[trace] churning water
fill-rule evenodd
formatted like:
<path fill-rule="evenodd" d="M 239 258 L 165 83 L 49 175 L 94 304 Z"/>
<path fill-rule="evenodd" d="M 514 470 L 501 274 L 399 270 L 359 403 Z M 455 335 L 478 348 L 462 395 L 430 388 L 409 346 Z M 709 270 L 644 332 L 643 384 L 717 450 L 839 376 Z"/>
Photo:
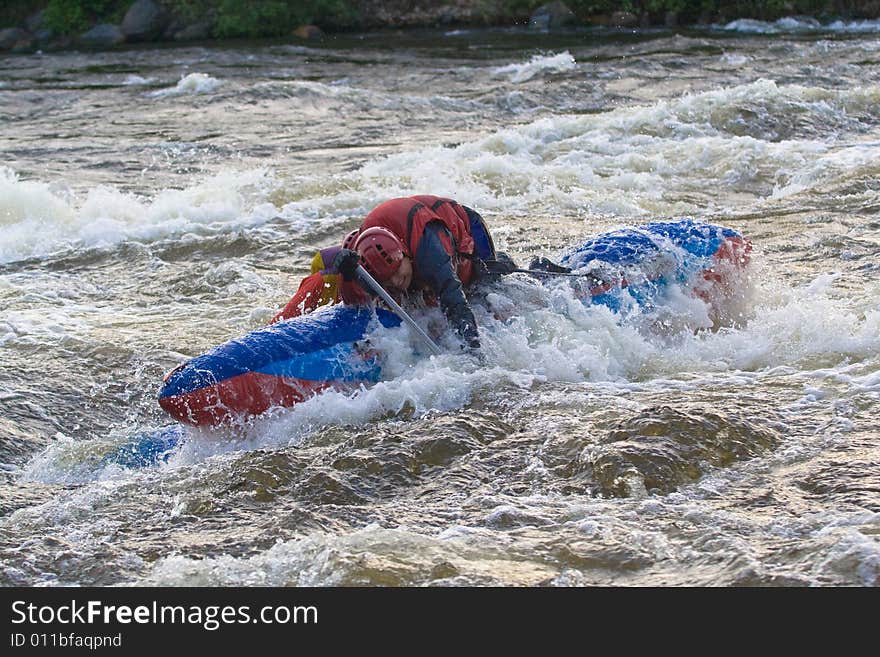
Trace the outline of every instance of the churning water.
<path fill-rule="evenodd" d="M 0 581 L 6 585 L 426 585 L 878 585 L 880 574 L 880 26 L 868 23 L 823 27 L 783 21 L 677 33 L 466 31 L 328 38 L 317 45 L 247 44 L 11 56 L 0 60 Z M 724 322 L 711 318 L 703 302 L 675 289 L 662 307 L 625 316 L 579 302 L 566 283 L 544 286 L 514 276 L 493 287 L 476 309 L 487 357 L 485 366 L 459 355 L 423 358 L 402 330 L 383 331 L 372 338 L 385 354 L 388 379 L 368 389 L 323 394 L 231 434 L 188 431 L 185 445 L 157 467 L 125 468 L 104 458 L 133 437 L 170 424 L 155 401 L 163 373 L 181 361 L 264 324 L 290 297 L 316 249 L 334 243 L 386 198 L 417 193 L 451 196 L 483 213 L 499 246 L 525 264 L 533 255 L 555 256 L 589 236 L 622 225 L 687 216 L 736 228 L 753 241 L 751 277 Z"/>

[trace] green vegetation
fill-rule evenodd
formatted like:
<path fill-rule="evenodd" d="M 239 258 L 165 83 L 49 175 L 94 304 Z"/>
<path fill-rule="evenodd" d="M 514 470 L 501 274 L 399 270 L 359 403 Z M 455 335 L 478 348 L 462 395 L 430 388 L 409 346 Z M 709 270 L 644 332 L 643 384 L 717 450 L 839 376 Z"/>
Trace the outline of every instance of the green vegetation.
<path fill-rule="evenodd" d="M 216 23 L 212 34 L 219 38 L 238 37 L 279 36 L 287 34 L 301 24 L 323 24 L 328 27 L 350 27 L 354 25 L 357 14 L 353 3 L 345 0 L 303 0 L 290 2 L 283 0 L 219 0 L 213 4 L 216 8 Z"/>
<path fill-rule="evenodd" d="M 110 23 L 119 22 L 130 4 L 129 0 L 49 0 L 46 6 L 43 23 L 45 27 L 59 34 L 73 34 L 85 31 L 97 23 Z"/>
<path fill-rule="evenodd" d="M 42 8 L 31 0 L 3 0 L 0 4 L 0 29 L 7 27 L 11 27 L 21 25 L 29 15 Z"/>
<path fill-rule="evenodd" d="M 157 0 L 180 25 L 209 20 L 211 35 L 217 38 L 244 37 L 276 37 L 286 35 L 299 25 L 315 24 L 328 31 L 350 30 L 380 25 L 383 18 L 376 15 L 376 9 L 381 7 L 384 17 L 404 17 L 401 22 L 410 25 L 425 21 L 428 25 L 441 7 L 451 20 L 485 24 L 524 23 L 535 9 L 550 0 L 381 0 Z M 649 23 L 663 23 L 668 13 L 674 13 L 682 25 L 703 20 L 717 21 L 745 17 L 769 20 L 798 14 L 822 17 L 877 18 L 880 14 L 880 0 L 564 0 L 582 23 L 598 22 L 615 12 L 628 12 Z M 0 28 L 21 25 L 38 10 L 45 9 L 43 26 L 61 35 L 79 33 L 98 23 L 119 23 L 133 0 L 1 0 L 0 5 Z"/>
<path fill-rule="evenodd" d="M 278 36 L 284 33 L 291 21 L 292 6 L 280 0 L 259 0 L 245 4 L 237 0 L 220 0 L 217 9 L 217 21 L 213 32 L 218 38 L 261 35 Z"/>
<path fill-rule="evenodd" d="M 360 13 L 358 0 L 156 0 L 172 15 L 184 23 L 193 22 L 207 16 L 213 19 L 212 35 L 219 38 L 240 37 L 277 36 L 286 34 L 298 26 L 311 23 L 324 26 L 328 29 L 350 29 L 356 27 Z M 22 25 L 27 18 L 40 10 L 44 10 L 43 26 L 59 34 L 73 34 L 84 31 L 98 23 L 119 23 L 134 0 L 47 0 L 38 4 L 30 0 L 3 0 L 0 4 L 0 28 Z"/>

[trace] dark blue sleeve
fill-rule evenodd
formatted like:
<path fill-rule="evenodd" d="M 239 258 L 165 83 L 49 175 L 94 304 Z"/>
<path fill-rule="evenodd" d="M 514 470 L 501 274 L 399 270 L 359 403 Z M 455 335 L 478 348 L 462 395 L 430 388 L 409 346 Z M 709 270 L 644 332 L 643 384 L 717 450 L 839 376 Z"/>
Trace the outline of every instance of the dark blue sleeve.
<path fill-rule="evenodd" d="M 462 284 L 457 275 L 451 257 L 443 246 L 440 236 L 443 232 L 452 243 L 448 230 L 439 222 L 435 221 L 427 224 L 415 257 L 415 267 L 420 279 L 439 299 L 440 305 L 449 322 L 470 348 L 480 348 L 478 331 L 473 312 L 465 296 Z"/>

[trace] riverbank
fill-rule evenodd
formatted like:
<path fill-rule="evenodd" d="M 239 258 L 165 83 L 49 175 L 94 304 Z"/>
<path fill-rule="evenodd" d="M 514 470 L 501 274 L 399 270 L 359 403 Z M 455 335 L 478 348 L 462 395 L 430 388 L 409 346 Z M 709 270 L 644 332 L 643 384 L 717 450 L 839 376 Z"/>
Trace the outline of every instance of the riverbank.
<path fill-rule="evenodd" d="M 9 0 L 0 11 L 0 52 L 28 52 L 74 48 L 104 49 L 140 42 L 182 42 L 234 38 L 289 37 L 295 39 L 318 39 L 327 34 L 381 29 L 521 26 L 537 30 L 551 30 L 596 26 L 624 28 L 677 27 L 726 23 L 740 19 L 771 21 L 796 15 L 806 25 L 879 18 L 880 0 L 612 0 L 575 0 L 547 2 L 538 0 L 306 0 L 299 2 L 272 0 L 46 0 L 38 4 L 28 0 Z"/>

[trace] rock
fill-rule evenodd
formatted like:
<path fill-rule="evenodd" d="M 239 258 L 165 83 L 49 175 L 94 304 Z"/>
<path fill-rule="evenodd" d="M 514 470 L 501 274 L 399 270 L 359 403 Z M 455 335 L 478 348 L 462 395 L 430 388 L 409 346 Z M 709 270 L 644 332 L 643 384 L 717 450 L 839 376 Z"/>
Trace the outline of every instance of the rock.
<path fill-rule="evenodd" d="M 71 35 L 58 35 L 52 34 L 52 37 L 43 42 L 38 43 L 39 47 L 51 51 L 58 51 L 78 48 L 78 37 Z"/>
<path fill-rule="evenodd" d="M 455 22 L 456 18 L 455 12 L 450 8 L 442 8 L 436 20 L 437 24 L 445 26 L 450 25 Z"/>
<path fill-rule="evenodd" d="M 610 17 L 610 24 L 616 27 L 630 28 L 635 27 L 639 24 L 639 18 L 630 12 L 617 11 L 619 12 L 613 12 Z"/>
<path fill-rule="evenodd" d="M 31 34 L 20 28 L 5 28 L 0 31 L 0 51 L 20 51 L 29 49 L 32 45 L 34 40 Z"/>
<path fill-rule="evenodd" d="M 56 39 L 56 33 L 52 30 L 45 28 L 41 28 L 34 33 L 34 35 L 37 45 L 43 46 L 48 44 Z"/>
<path fill-rule="evenodd" d="M 293 30 L 292 35 L 299 38 L 306 39 L 315 39 L 320 38 L 323 34 L 322 30 L 314 25 L 308 24 L 306 25 L 302 25 Z"/>
<path fill-rule="evenodd" d="M 568 6 L 560 0 L 555 1 L 539 7 L 532 13 L 529 24 L 531 28 L 545 30 L 558 28 L 573 24 L 576 20 L 576 16 Z"/>
<path fill-rule="evenodd" d="M 201 40 L 210 38 L 214 24 L 214 20 L 206 18 L 180 28 L 173 33 L 173 39 L 178 41 Z"/>
<path fill-rule="evenodd" d="M 131 6 L 126 13 L 121 26 L 121 31 L 127 41 L 135 42 L 151 40 L 161 35 L 168 22 L 168 16 L 162 7 L 152 0 L 136 0 Z"/>
<path fill-rule="evenodd" d="M 160 38 L 162 40 L 170 40 L 174 38 L 176 34 L 186 28 L 187 24 L 182 21 L 179 17 L 172 16 L 167 25 L 166 25 Z"/>
<path fill-rule="evenodd" d="M 110 24 L 99 24 L 86 32 L 79 37 L 79 41 L 83 44 L 92 47 L 107 47 L 120 44 L 125 41 L 125 37 L 121 30 L 118 26 Z"/>
<path fill-rule="evenodd" d="M 702 10 L 697 19 L 697 25 L 705 26 L 709 25 L 713 22 L 714 16 L 714 12 L 710 10 Z"/>
<path fill-rule="evenodd" d="M 24 39 L 15 44 L 11 50 L 12 53 L 30 53 L 36 51 L 38 48 L 38 42 L 35 36 L 28 34 Z"/>
<path fill-rule="evenodd" d="M 31 15 L 25 20 L 25 28 L 32 33 L 37 33 L 43 26 L 45 10 L 41 10 Z"/>

